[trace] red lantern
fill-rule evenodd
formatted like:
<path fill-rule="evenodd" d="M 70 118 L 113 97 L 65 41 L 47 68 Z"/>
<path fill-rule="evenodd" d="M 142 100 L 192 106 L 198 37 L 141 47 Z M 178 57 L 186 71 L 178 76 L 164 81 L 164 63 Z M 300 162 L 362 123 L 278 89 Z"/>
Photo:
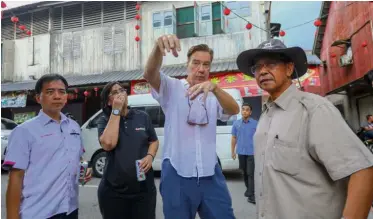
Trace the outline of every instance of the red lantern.
<path fill-rule="evenodd" d="M 362 47 L 366 47 L 368 45 L 366 41 L 365 40 L 362 44 Z"/>
<path fill-rule="evenodd" d="M 281 37 L 285 36 L 285 31 L 281 30 L 279 33 L 279 34 Z"/>
<path fill-rule="evenodd" d="M 20 30 L 24 31 L 26 28 L 26 26 L 24 25 L 20 25 L 19 28 Z"/>
<path fill-rule="evenodd" d="M 140 37 L 138 36 L 136 36 L 135 39 L 135 41 L 138 41 L 136 42 L 140 41 Z"/>
<path fill-rule="evenodd" d="M 332 58 L 335 58 L 336 56 L 335 52 L 334 54 L 333 52 L 331 55 Z"/>
<path fill-rule="evenodd" d="M 314 21 L 314 25 L 317 27 L 321 26 L 322 25 L 322 21 L 319 19 L 318 19 Z"/>
<path fill-rule="evenodd" d="M 18 17 L 14 16 L 13 17 L 12 15 L 11 20 L 13 23 L 17 23 L 19 21 Z"/>
<path fill-rule="evenodd" d="M 98 87 L 94 87 L 95 95 L 97 96 Z"/>
<path fill-rule="evenodd" d="M 83 93 L 86 98 L 89 94 L 90 93 L 86 90 L 87 91 L 83 91 L 85 92 Z"/>
<path fill-rule="evenodd" d="M 250 30 L 253 26 L 251 23 L 249 23 L 246 25 L 246 29 Z"/>
<path fill-rule="evenodd" d="M 3 1 L 1 1 L 1 8 L 6 8 L 7 6 L 5 2 Z"/>
<path fill-rule="evenodd" d="M 228 16 L 230 14 L 231 10 L 229 8 L 225 8 L 223 14 L 224 12 L 224 15 Z"/>
<path fill-rule="evenodd" d="M 31 36 L 31 31 L 29 30 L 27 30 L 26 33 L 28 36 Z"/>
<path fill-rule="evenodd" d="M 140 9 L 140 5 L 138 3 L 136 6 L 136 10 L 139 11 Z"/>
<path fill-rule="evenodd" d="M 74 89 L 75 95 L 75 99 L 77 99 L 79 90 L 80 89 L 76 88 Z"/>
<path fill-rule="evenodd" d="M 137 24 L 135 27 L 136 30 L 139 30 L 140 28 L 139 24 L 138 26 Z"/>
<path fill-rule="evenodd" d="M 141 18 L 141 17 L 138 13 L 135 17 L 136 20 L 140 20 Z"/>

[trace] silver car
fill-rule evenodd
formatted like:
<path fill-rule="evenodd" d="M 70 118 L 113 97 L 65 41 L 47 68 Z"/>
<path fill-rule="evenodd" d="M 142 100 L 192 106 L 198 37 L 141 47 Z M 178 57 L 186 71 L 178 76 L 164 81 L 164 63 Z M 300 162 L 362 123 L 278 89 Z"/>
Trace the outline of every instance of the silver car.
<path fill-rule="evenodd" d="M 2 164 L 5 158 L 6 149 L 8 145 L 8 139 L 11 132 L 17 125 L 15 122 L 9 119 L 3 118 L 1 118 L 1 162 Z"/>

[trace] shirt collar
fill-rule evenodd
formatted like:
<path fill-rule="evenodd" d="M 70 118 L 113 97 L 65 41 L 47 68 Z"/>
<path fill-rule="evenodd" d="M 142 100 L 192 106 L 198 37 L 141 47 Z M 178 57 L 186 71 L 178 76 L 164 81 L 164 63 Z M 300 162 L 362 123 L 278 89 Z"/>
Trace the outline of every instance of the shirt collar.
<path fill-rule="evenodd" d="M 38 116 L 39 119 L 43 125 L 46 125 L 50 123 L 51 121 L 55 121 L 41 110 L 40 109 Z M 65 121 L 68 122 L 68 118 L 62 113 L 60 113 L 61 119 L 60 123 L 65 122 Z"/>
<path fill-rule="evenodd" d="M 285 111 L 289 109 L 290 103 L 298 94 L 300 92 L 297 88 L 295 84 L 293 84 L 287 88 L 275 101 L 273 101 L 270 99 L 266 102 L 264 106 L 264 110 L 265 110 L 269 108 L 274 104 L 276 105 Z"/>
<path fill-rule="evenodd" d="M 249 118 L 247 122 L 245 122 L 245 121 L 242 117 L 242 123 L 249 123 L 251 120 L 251 118 Z"/>

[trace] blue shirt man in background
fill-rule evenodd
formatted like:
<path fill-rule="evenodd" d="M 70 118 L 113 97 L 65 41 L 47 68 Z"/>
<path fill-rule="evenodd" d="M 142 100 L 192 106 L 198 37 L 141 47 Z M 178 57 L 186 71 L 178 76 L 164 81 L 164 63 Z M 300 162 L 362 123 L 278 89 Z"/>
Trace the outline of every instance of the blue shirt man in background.
<path fill-rule="evenodd" d="M 248 202 L 255 204 L 254 183 L 254 156 L 253 137 L 256 130 L 257 125 L 257 121 L 251 118 L 252 108 L 248 103 L 243 103 L 241 113 L 243 118 L 238 120 L 233 124 L 232 131 L 231 147 L 232 157 L 235 161 L 236 157 L 236 154 L 238 154 L 239 163 L 239 167 L 244 173 L 244 179 L 245 185 L 247 189 L 244 195 L 248 198 Z"/>
<path fill-rule="evenodd" d="M 4 168 L 10 169 L 8 186 L 6 196 L 7 219 L 34 219 L 38 218 L 43 219 L 78 219 L 78 197 L 79 181 L 87 182 L 91 176 L 91 168 L 87 169 L 85 177 L 80 178 L 80 164 L 81 156 L 84 152 L 80 133 L 81 131 L 80 126 L 73 120 L 65 116 L 61 111 L 67 101 L 67 92 L 68 84 L 65 78 L 57 74 L 48 74 L 42 76 L 35 85 L 36 99 L 42 108 L 37 116 L 16 127 L 10 135 L 7 153 L 3 164 Z"/>

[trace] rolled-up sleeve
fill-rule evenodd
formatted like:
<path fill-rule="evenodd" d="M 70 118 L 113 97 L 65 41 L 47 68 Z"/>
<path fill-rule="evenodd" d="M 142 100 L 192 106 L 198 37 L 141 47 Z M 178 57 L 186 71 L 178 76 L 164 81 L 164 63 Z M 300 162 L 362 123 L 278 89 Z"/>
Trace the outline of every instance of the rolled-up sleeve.
<path fill-rule="evenodd" d="M 218 111 L 218 119 L 224 122 L 228 121 L 232 116 L 235 117 L 237 116 L 235 115 L 230 115 L 225 113 L 224 110 L 220 104 L 217 99 L 216 99 Z"/>
<path fill-rule="evenodd" d="M 155 99 L 158 101 L 162 108 L 166 108 L 170 98 L 172 90 L 175 88 L 175 84 L 177 83 L 178 79 L 172 78 L 168 76 L 161 72 L 160 75 L 161 82 L 160 85 L 159 92 L 158 92 L 153 88 L 151 88 L 151 93 L 154 99 Z"/>
<path fill-rule="evenodd" d="M 232 136 L 236 137 L 237 135 L 237 121 L 235 121 L 232 127 L 232 128 L 231 132 Z"/>
<path fill-rule="evenodd" d="M 3 168 L 8 170 L 9 169 L 14 168 L 24 170 L 26 170 L 28 167 L 30 159 L 31 147 L 30 145 L 31 141 L 31 136 L 29 132 L 25 129 L 21 127 L 16 127 L 11 133 L 9 137 L 7 151 L 6 150 L 6 155 L 3 164 Z"/>
<path fill-rule="evenodd" d="M 322 104 L 316 108 L 316 109 L 310 117 L 309 135 L 310 151 L 320 163 L 322 163 L 333 180 L 338 180 L 347 177 L 360 170 L 373 166 L 373 155 L 350 128 L 343 119 L 339 111 L 332 104 Z"/>

